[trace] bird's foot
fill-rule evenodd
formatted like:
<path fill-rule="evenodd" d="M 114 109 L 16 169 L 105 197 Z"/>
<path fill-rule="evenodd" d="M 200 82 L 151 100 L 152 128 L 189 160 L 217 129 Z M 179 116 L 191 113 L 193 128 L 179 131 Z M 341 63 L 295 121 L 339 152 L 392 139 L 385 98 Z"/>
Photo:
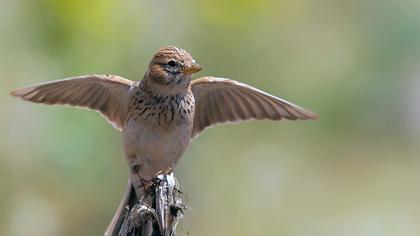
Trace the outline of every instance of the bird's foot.
<path fill-rule="evenodd" d="M 158 176 L 161 176 L 163 175 L 164 176 L 172 174 L 173 176 L 173 169 L 172 167 L 168 167 L 164 170 L 161 170 L 156 173 L 156 177 L 154 177 L 159 179 L 163 178 Z"/>

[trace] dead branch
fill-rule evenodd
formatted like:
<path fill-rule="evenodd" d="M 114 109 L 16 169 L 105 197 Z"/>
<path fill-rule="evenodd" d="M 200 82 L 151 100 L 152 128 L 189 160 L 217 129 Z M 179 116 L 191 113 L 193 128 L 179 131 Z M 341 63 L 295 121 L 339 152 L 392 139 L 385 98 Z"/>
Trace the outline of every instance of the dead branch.
<path fill-rule="evenodd" d="M 170 175 L 158 175 L 152 186 L 148 188 L 140 197 L 137 197 L 130 181 L 128 183 L 124 197 L 105 233 L 105 236 L 176 236 L 176 229 L 178 222 L 183 216 L 186 207 L 183 203 L 182 194 L 179 188 L 179 184 L 172 172 Z"/>

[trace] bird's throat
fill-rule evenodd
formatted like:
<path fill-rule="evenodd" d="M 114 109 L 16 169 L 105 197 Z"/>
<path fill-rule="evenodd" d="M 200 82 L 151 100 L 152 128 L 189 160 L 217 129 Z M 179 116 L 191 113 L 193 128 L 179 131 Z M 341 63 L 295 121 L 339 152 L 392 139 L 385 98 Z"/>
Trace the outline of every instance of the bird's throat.
<path fill-rule="evenodd" d="M 180 95 L 185 93 L 188 92 L 189 85 L 191 81 L 191 76 L 185 76 L 183 77 L 170 79 L 166 78 L 162 78 L 158 76 L 153 77 L 148 73 L 146 73 L 146 74 L 141 82 L 141 83 L 146 90 L 150 90 L 152 93 L 162 95 L 162 96 L 169 95 Z"/>
<path fill-rule="evenodd" d="M 132 112 L 132 117 L 137 121 L 150 123 L 154 123 L 158 126 L 166 126 L 172 124 L 178 124 L 192 121 L 194 115 L 195 103 L 193 94 L 187 90 L 177 94 L 167 93 L 160 91 L 160 93 L 155 92 L 153 89 L 158 89 L 158 87 L 149 88 L 149 87 L 140 86 L 133 96 L 131 103 L 133 114 Z"/>

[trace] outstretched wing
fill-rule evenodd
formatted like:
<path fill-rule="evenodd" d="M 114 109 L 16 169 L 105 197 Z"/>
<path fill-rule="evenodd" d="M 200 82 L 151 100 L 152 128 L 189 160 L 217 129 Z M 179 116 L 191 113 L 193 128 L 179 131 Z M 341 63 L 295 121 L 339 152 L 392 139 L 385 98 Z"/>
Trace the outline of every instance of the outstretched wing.
<path fill-rule="evenodd" d="M 20 97 L 25 100 L 37 103 L 52 104 L 69 104 L 67 105 L 82 107 L 98 111 L 105 116 L 112 125 L 119 130 L 122 129 L 124 118 L 127 112 L 128 103 L 130 96 L 130 90 L 134 84 L 134 82 L 115 75 L 88 75 L 64 79 L 40 84 L 25 88 L 15 90 L 10 93 L 13 96 Z"/>
<path fill-rule="evenodd" d="M 208 127 L 219 123 L 232 122 L 236 122 L 253 119 L 261 120 L 265 119 L 274 120 L 280 120 L 283 118 L 290 120 L 294 120 L 298 119 L 305 120 L 318 118 L 315 114 L 311 112 L 282 99 L 276 97 L 253 87 L 233 80 L 220 78 L 208 77 L 203 77 L 191 82 L 191 87 L 195 100 L 195 112 L 192 135 L 194 137 Z"/>

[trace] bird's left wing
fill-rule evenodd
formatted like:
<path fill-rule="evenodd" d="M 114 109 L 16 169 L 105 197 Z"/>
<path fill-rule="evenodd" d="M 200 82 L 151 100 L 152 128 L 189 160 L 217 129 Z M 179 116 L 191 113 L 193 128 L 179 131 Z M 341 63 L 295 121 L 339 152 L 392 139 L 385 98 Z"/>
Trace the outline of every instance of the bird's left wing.
<path fill-rule="evenodd" d="M 121 131 L 127 110 L 130 94 L 130 90 L 134 84 L 134 82 L 115 75 L 87 75 L 85 76 L 74 77 L 40 84 L 25 88 L 15 90 L 10 93 L 13 96 L 20 97 L 25 100 L 37 103 L 52 104 L 69 104 L 67 105 L 82 107 L 98 111 L 107 118 L 107 120 L 117 129 Z"/>
<path fill-rule="evenodd" d="M 192 138 L 207 128 L 218 123 L 232 122 L 236 122 L 253 119 L 261 120 L 265 119 L 274 120 L 280 120 L 284 118 L 290 120 L 294 120 L 299 119 L 304 120 L 318 118 L 315 114 L 291 103 L 250 86 L 233 80 L 213 77 L 203 77 L 191 82 L 191 87 L 195 100 L 195 112 L 193 124 Z"/>

